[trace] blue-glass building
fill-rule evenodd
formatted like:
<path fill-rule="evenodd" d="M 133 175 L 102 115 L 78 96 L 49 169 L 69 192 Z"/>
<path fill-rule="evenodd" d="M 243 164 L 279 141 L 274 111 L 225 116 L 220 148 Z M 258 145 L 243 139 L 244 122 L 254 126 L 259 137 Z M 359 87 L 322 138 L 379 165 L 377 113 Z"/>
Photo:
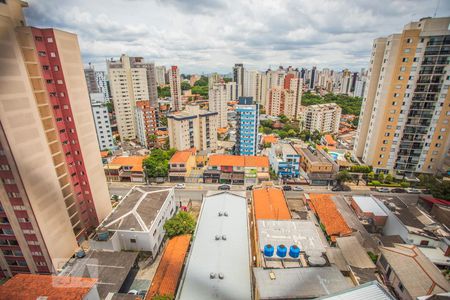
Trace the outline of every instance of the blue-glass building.
<path fill-rule="evenodd" d="M 239 97 L 239 103 L 236 108 L 236 115 L 237 125 L 236 136 L 235 155 L 256 155 L 259 120 L 259 108 L 258 104 L 254 103 L 253 97 Z"/>

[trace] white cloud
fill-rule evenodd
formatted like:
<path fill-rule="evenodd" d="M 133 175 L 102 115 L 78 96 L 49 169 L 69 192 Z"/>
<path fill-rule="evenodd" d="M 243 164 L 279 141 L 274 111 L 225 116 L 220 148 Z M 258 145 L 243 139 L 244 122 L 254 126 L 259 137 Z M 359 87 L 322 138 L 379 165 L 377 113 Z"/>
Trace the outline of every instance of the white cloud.
<path fill-rule="evenodd" d="M 242 62 L 250 67 L 262 70 L 281 64 L 299 67 L 310 67 L 315 64 L 320 68 L 327 67 L 337 69 L 349 68 L 356 70 L 368 64 L 372 40 L 377 37 L 401 31 L 405 23 L 434 14 L 437 0 L 428 1 L 426 6 L 422 0 L 270 0 L 114 0 L 29 0 L 30 6 L 26 11 L 29 25 L 41 27 L 54 27 L 78 33 L 83 56 L 86 63 L 90 61 L 100 68 L 104 68 L 105 58 L 118 56 L 122 53 L 143 56 L 150 61 L 165 65 L 176 64 L 181 66 L 182 72 L 230 72 L 234 63 Z M 437 16 L 450 16 L 450 1 L 441 1 Z"/>

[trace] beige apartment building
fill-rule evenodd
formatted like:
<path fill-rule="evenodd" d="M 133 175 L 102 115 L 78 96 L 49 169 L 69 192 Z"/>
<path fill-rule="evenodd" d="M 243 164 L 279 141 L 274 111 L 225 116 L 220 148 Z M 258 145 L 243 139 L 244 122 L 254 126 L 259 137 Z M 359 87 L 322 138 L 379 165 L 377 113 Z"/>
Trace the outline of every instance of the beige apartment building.
<path fill-rule="evenodd" d="M 209 101 L 208 99 L 209 107 L 209 111 L 218 113 L 217 120 L 217 128 L 228 128 L 228 119 L 227 115 L 228 111 L 228 102 L 227 87 L 225 83 L 215 83 L 209 91 Z"/>
<path fill-rule="evenodd" d="M 328 103 L 326 104 L 321 104 L 304 107 L 300 117 L 300 126 L 303 130 L 307 130 L 311 132 L 317 131 L 325 133 L 336 133 L 339 131 L 339 127 L 341 115 L 341 108 L 337 104 L 333 103 Z"/>
<path fill-rule="evenodd" d="M 364 97 L 354 149 L 355 154 L 367 164 L 373 166 L 377 172 L 392 173 L 409 176 L 418 173 L 427 173 L 434 174 L 447 171 L 448 167 L 444 162 L 448 156 L 450 141 L 449 135 L 450 127 L 450 96 L 449 92 L 450 78 L 447 74 L 450 70 L 449 58 L 450 54 L 450 18 L 424 18 L 419 21 L 407 24 L 401 33 L 392 35 L 374 40 L 368 76 L 369 82 Z"/>
<path fill-rule="evenodd" d="M 183 109 L 182 101 L 181 96 L 182 96 L 181 85 L 180 71 L 178 67 L 176 66 L 171 66 L 168 72 L 170 87 L 171 96 L 172 102 L 172 110 L 177 111 L 179 111 Z"/>
<path fill-rule="evenodd" d="M 108 60 L 107 65 L 112 98 L 116 115 L 118 130 L 120 135 L 121 141 L 134 139 L 137 136 L 135 118 L 135 111 L 136 101 L 149 100 L 152 107 L 157 107 L 156 69 L 154 63 L 145 63 L 143 57 L 129 57 L 123 54 L 118 61 L 114 60 Z"/>
<path fill-rule="evenodd" d="M 217 150 L 217 123 L 218 113 L 209 111 L 201 110 L 198 105 L 187 105 L 185 110 L 171 113 L 167 116 L 170 147 L 179 150 L 184 150 L 194 148 L 198 151 L 213 151 Z"/>
<path fill-rule="evenodd" d="M 77 251 L 78 245 L 112 210 L 102 166 L 78 42 L 76 35 L 55 29 L 40 29 L 26 26 L 22 9 L 28 6 L 26 2 L 18 0 L 0 1 L 0 59 L 3 63 L 0 72 L 0 278 L 12 276 L 18 273 L 54 273 Z"/>

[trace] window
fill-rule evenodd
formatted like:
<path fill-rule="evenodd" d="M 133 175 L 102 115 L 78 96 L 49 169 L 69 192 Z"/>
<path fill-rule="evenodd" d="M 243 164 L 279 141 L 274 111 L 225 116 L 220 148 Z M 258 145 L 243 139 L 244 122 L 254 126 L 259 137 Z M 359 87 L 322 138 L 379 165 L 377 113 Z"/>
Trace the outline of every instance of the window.
<path fill-rule="evenodd" d="M 136 243 L 136 239 L 130 239 L 130 243 Z"/>
<path fill-rule="evenodd" d="M 402 60 L 402 62 L 408 62 L 408 58 L 404 57 Z"/>
<path fill-rule="evenodd" d="M 56 56 L 57 55 L 53 52 L 50 52 L 50 57 L 55 58 Z"/>
<path fill-rule="evenodd" d="M 409 44 L 413 42 L 414 41 L 410 38 L 408 38 L 406 42 Z"/>
<path fill-rule="evenodd" d="M 401 282 L 400 284 L 399 282 L 398 287 L 402 293 L 403 291 L 404 293 L 404 287 Z"/>
<path fill-rule="evenodd" d="M 53 43 L 53 39 L 54 38 L 50 37 L 48 38 L 47 39 L 48 44 L 49 43 Z"/>

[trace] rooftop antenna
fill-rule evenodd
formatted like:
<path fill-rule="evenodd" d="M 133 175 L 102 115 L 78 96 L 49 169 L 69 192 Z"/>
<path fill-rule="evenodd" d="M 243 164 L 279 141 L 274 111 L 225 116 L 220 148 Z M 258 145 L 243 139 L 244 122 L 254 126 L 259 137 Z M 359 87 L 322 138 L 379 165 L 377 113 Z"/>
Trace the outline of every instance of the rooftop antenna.
<path fill-rule="evenodd" d="M 433 17 L 436 17 L 437 12 L 440 4 L 440 0 L 437 0 L 437 3 L 435 11 Z"/>

